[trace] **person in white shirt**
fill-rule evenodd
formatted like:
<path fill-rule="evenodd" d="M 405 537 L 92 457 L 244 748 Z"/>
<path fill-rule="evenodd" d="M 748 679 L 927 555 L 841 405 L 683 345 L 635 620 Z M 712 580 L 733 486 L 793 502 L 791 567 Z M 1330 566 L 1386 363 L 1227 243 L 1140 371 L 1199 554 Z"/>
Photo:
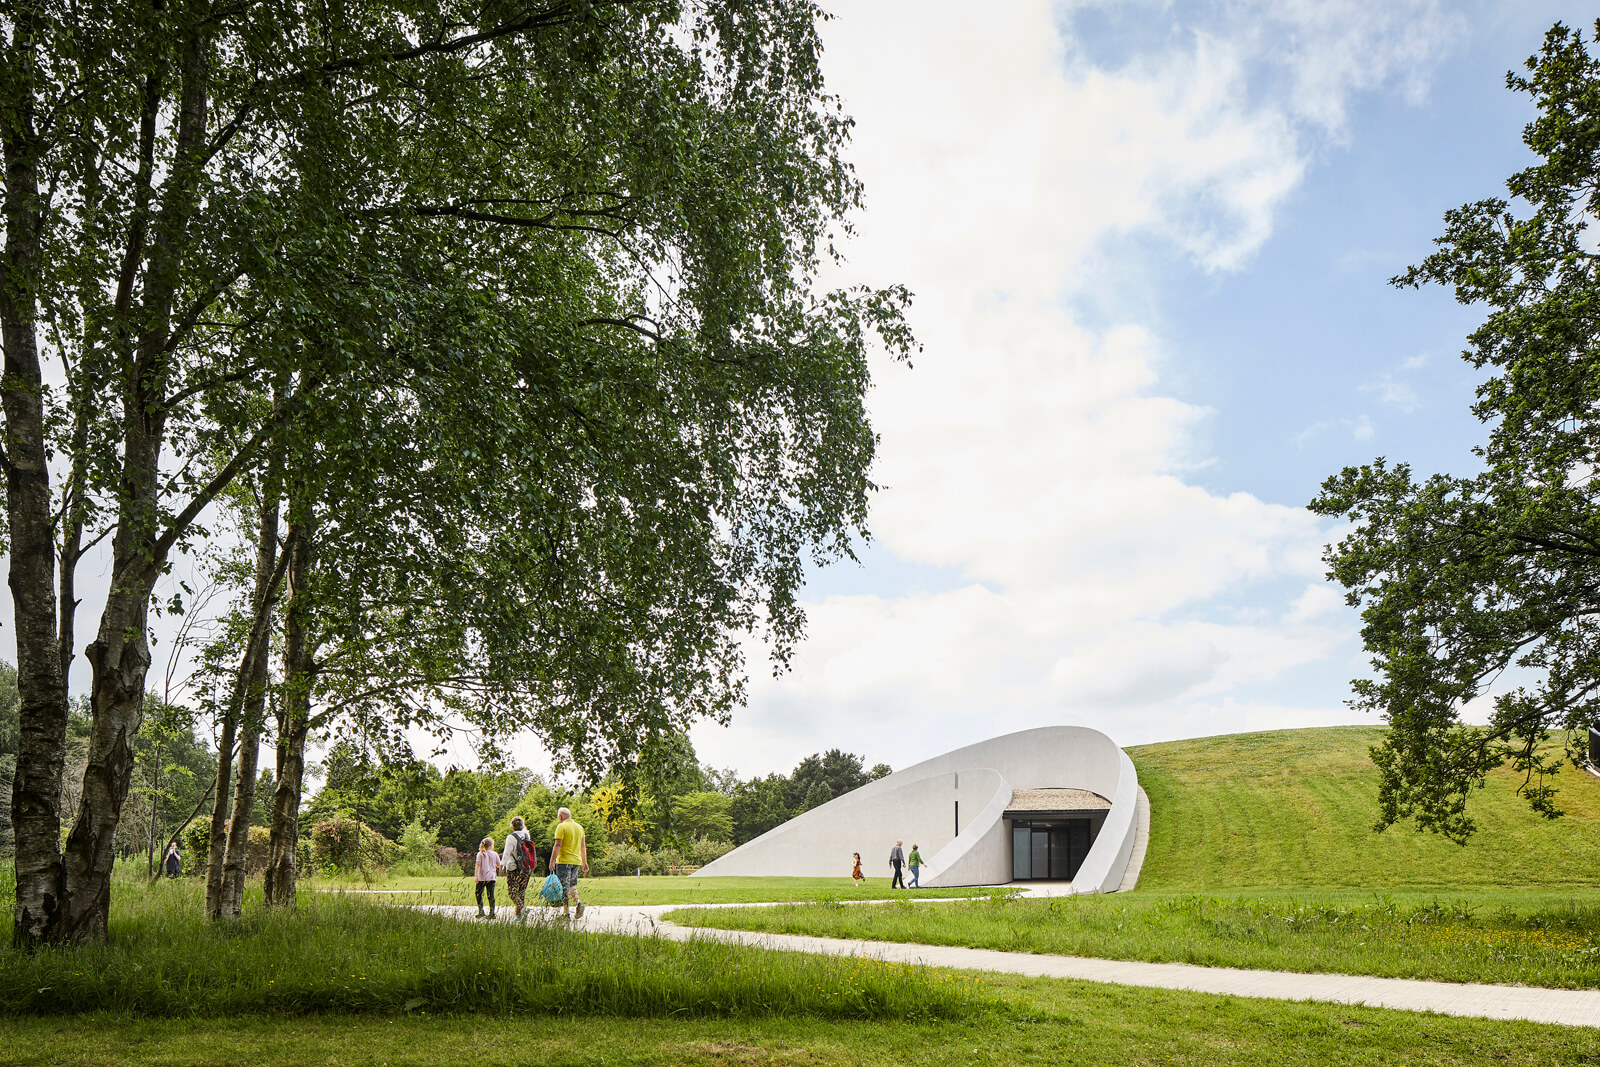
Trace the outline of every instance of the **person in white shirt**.
<path fill-rule="evenodd" d="M 526 830 L 525 820 L 519 815 L 511 819 L 511 833 L 506 837 L 502 854 L 502 862 L 506 872 L 507 890 L 515 909 L 515 922 L 523 922 L 526 916 L 525 905 L 525 893 L 531 877 L 536 873 L 537 861 L 537 851 L 530 834 Z"/>

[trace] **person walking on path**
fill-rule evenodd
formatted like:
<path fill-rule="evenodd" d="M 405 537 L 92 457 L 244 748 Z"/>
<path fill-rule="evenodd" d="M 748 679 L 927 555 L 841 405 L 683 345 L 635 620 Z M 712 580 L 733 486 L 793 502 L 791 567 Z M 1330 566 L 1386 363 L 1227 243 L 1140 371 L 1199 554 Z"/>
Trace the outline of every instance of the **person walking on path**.
<path fill-rule="evenodd" d="M 525 893 L 531 877 L 536 872 L 538 865 L 538 850 L 526 828 L 525 820 L 519 815 L 511 819 L 511 832 L 505 840 L 502 861 L 506 872 L 507 890 L 515 909 L 515 921 L 522 922 L 525 918 Z"/>
<path fill-rule="evenodd" d="M 851 876 L 854 883 L 859 885 L 865 881 L 861 866 L 861 857 L 859 852 L 853 853 L 854 860 L 854 864 Z"/>
<path fill-rule="evenodd" d="M 919 850 L 918 845 L 914 843 L 908 857 L 908 865 L 912 875 L 910 884 L 910 888 L 919 888 L 920 868 L 923 863 Z"/>
<path fill-rule="evenodd" d="M 578 895 L 577 884 L 580 870 L 586 874 L 589 868 L 585 834 L 580 824 L 573 820 L 569 809 L 561 806 L 558 810 L 558 823 L 555 829 L 552 850 L 552 869 L 557 875 L 565 892 L 563 903 L 564 917 L 570 913 L 572 905 L 576 904 L 575 917 L 581 919 L 585 908 Z"/>
<path fill-rule="evenodd" d="M 903 842 L 898 840 L 889 855 L 889 861 L 893 870 L 893 878 L 891 884 L 891 889 L 898 887 L 904 889 L 905 885 L 902 871 L 905 861 L 905 857 L 902 847 Z"/>
<path fill-rule="evenodd" d="M 166 876 L 170 878 L 177 878 L 181 869 L 181 859 L 176 842 L 170 842 L 163 862 Z"/>
<path fill-rule="evenodd" d="M 493 840 L 487 837 L 481 841 L 476 860 L 476 897 L 479 918 L 484 917 L 484 897 L 487 892 L 488 904 L 488 918 L 494 918 L 495 910 L 495 887 L 498 869 L 501 865 L 501 858 L 493 849 Z"/>

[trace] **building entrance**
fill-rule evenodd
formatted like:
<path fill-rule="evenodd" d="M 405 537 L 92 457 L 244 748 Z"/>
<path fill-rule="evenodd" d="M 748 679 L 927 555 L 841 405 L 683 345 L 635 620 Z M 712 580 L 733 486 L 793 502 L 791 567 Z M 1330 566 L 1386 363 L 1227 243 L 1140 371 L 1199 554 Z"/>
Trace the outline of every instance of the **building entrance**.
<path fill-rule="evenodd" d="M 1013 880 L 1070 880 L 1074 878 L 1089 850 L 1091 840 L 1090 819 L 1066 819 L 1062 820 L 1033 820 L 1013 823 Z"/>

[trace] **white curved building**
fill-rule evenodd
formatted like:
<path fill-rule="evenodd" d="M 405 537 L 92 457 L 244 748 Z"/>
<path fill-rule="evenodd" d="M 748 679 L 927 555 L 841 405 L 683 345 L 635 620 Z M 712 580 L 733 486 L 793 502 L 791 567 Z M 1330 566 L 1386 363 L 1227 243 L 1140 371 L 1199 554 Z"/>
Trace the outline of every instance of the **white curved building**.
<path fill-rule="evenodd" d="M 1070 881 L 1074 893 L 1109 892 L 1123 887 L 1139 828 L 1140 791 L 1132 761 L 1105 734 L 1083 727 L 1057 726 L 1016 732 L 956 750 L 882 778 L 808 811 L 737 848 L 697 872 L 701 876 L 790 876 L 835 877 L 849 874 L 852 853 L 861 852 L 864 870 L 874 878 L 887 874 L 889 850 L 898 839 L 921 848 L 923 886 L 978 886 L 1037 880 Z"/>

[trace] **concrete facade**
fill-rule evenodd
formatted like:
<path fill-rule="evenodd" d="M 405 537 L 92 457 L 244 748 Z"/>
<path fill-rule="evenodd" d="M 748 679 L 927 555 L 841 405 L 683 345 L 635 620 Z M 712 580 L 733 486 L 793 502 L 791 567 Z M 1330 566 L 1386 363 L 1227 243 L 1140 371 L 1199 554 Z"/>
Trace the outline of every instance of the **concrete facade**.
<path fill-rule="evenodd" d="M 1111 892 L 1121 888 L 1136 838 L 1139 788 L 1132 761 L 1103 733 L 1083 727 L 1057 726 L 1017 732 L 952 751 L 877 780 L 792 819 L 699 870 L 701 876 L 723 875 L 837 877 L 850 874 L 852 852 L 861 852 L 864 871 L 876 878 L 889 873 L 888 853 L 898 838 L 908 853 L 916 843 L 925 861 L 920 884 L 927 886 L 972 886 L 1009 884 L 1012 880 L 1012 826 L 1004 816 L 1015 790 L 1083 788 L 1111 802 L 1109 808 L 1090 819 L 1095 837 L 1072 883 L 1072 892 Z"/>

